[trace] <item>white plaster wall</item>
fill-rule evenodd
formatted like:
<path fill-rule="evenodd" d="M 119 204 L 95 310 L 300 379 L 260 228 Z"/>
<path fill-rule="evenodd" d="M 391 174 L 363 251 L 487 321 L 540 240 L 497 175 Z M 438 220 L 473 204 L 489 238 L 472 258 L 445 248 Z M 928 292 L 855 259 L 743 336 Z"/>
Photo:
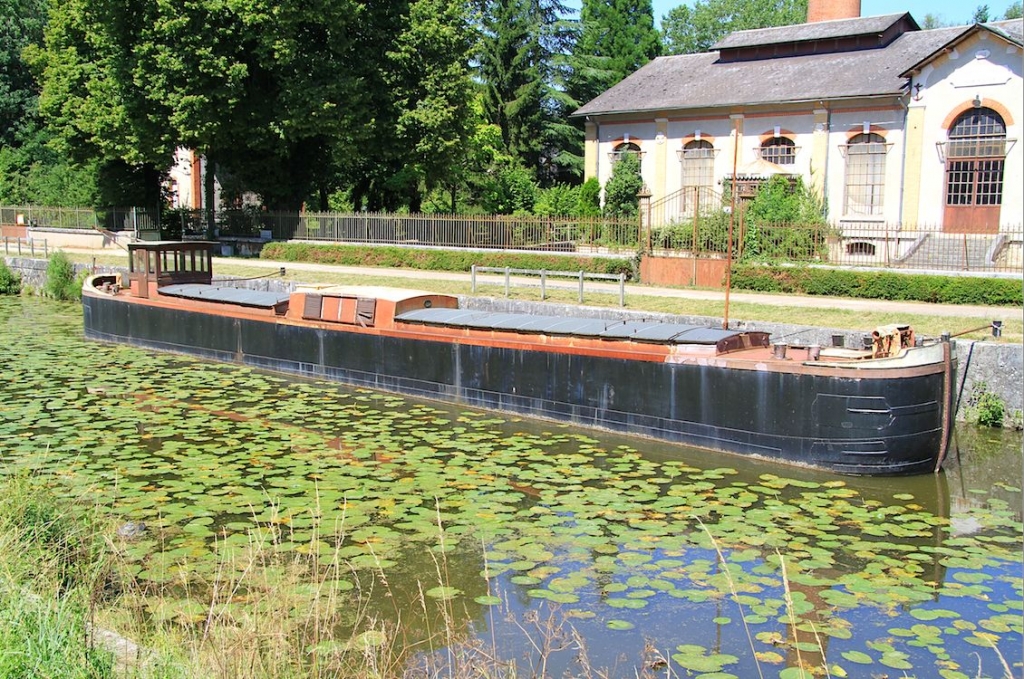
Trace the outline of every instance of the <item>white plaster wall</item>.
<path fill-rule="evenodd" d="M 169 177 L 172 181 L 171 201 L 173 207 L 190 208 L 195 206 L 192 188 L 192 159 L 190 150 L 183 148 L 177 148 L 174 154 L 171 167 L 168 173 Z"/>
<path fill-rule="evenodd" d="M 716 191 L 721 191 L 723 179 L 731 177 L 733 169 L 733 121 L 724 113 L 712 113 L 706 118 L 669 118 L 664 146 L 664 160 L 665 194 L 677 192 L 682 184 L 682 168 L 678 152 L 684 147 L 684 142 L 694 138 L 699 129 L 701 138 L 712 142 L 716 151 L 714 171 Z M 775 125 L 788 132 L 798 148 L 795 164 L 788 169 L 804 178 L 805 183 L 810 183 L 813 148 L 814 113 L 802 113 L 758 113 L 743 118 L 741 122 L 742 135 L 737 162 L 740 169 L 757 159 L 761 135 L 773 132 Z M 653 189 L 657 183 L 656 125 L 652 122 L 625 121 L 613 123 L 604 122 L 600 127 L 598 150 L 598 176 L 603 186 L 610 178 L 612 170 L 609 155 L 628 133 L 631 142 L 638 144 L 644 153 L 641 171 L 644 181 Z M 656 195 L 654 200 L 664 197 Z"/>
<path fill-rule="evenodd" d="M 936 143 L 946 141 L 948 130 L 943 127 L 945 119 L 962 105 L 971 101 L 976 97 L 997 102 L 1010 112 L 1013 121 L 1007 119 L 1007 140 L 1015 140 L 1005 160 L 1003 202 L 1000 217 L 1001 228 L 1018 227 L 1024 222 L 1024 198 L 1021 188 L 1024 177 L 1024 83 L 1022 79 L 1022 62 L 1024 55 L 1020 49 L 989 33 L 983 31 L 956 46 L 955 50 L 938 58 L 926 67 L 913 81 L 923 85 L 911 106 L 925 106 L 924 136 L 921 163 L 921 200 L 918 215 L 919 223 L 938 227 L 942 224 L 945 190 L 945 166 Z"/>

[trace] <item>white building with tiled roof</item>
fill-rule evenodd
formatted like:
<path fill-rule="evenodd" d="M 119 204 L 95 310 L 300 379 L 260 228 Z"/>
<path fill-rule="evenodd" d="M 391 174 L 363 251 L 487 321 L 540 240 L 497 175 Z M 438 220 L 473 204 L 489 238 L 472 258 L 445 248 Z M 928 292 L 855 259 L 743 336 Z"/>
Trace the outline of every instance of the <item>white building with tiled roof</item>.
<path fill-rule="evenodd" d="M 908 12 L 875 17 L 834 19 L 793 26 L 735 32 L 704 53 L 657 58 L 575 112 L 586 119 L 586 176 L 609 180 L 614 162 L 624 152 L 640 153 L 642 175 L 655 204 L 686 194 L 696 186 L 721 193 L 734 175 L 763 176 L 774 173 L 797 174 L 823 197 L 830 221 L 850 231 L 888 226 L 903 230 L 996 232 L 1020 229 L 1024 216 L 1024 145 L 1018 143 L 1024 112 L 1022 20 L 1016 20 L 922 31 Z M 808 16 L 821 18 L 820 8 L 834 5 L 812 0 Z M 835 3 L 852 9 L 859 15 L 859 2 Z"/>

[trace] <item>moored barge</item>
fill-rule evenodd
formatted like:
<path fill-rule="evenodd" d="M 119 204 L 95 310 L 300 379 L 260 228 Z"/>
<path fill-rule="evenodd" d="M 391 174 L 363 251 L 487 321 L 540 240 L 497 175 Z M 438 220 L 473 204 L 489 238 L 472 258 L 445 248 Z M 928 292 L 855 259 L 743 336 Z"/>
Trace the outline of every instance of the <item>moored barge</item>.
<path fill-rule="evenodd" d="M 379 287 L 304 286 L 291 293 L 258 292 L 212 281 L 212 242 L 142 242 L 131 244 L 128 276 L 103 274 L 88 277 L 83 288 L 84 328 L 88 337 L 461 404 L 543 418 L 846 474 L 897 475 L 937 471 L 949 441 L 954 361 L 949 341 L 915 341 L 913 330 L 903 325 L 876 329 L 871 348 L 805 347 L 784 352 L 763 332 L 711 328 L 653 320 L 624 321 L 464 310 L 455 296 Z"/>

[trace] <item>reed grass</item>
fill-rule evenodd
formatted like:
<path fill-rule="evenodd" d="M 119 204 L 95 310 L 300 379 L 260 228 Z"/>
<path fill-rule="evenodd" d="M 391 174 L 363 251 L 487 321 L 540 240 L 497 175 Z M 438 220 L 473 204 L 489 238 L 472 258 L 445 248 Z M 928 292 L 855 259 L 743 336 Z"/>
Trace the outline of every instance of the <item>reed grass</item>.
<path fill-rule="evenodd" d="M 490 608 L 492 630 L 497 614 L 522 634 L 524 653 L 514 659 L 502 656 L 493 635 L 489 641 L 456 623 L 455 596 L 428 596 L 430 582 L 420 582 L 417 604 L 424 611 L 439 605 L 441 626 L 413 639 L 403 627 L 400 612 L 390 621 L 372 603 L 376 588 L 395 601 L 385 569 L 379 567 L 370 577 L 353 569 L 340 553 L 349 533 L 343 518 L 329 526 L 321 526 L 318 497 L 309 511 L 317 521 L 306 552 L 282 554 L 275 545 L 293 536 L 290 528 L 273 518 L 250 532 L 245 545 L 223 545 L 214 574 L 200 579 L 183 568 L 167 583 L 155 584 L 136 580 L 105 508 L 88 503 L 88 489 L 79 489 L 77 498 L 50 478 L 21 476 L 0 481 L 0 677 L 72 679 L 212 679 L 241 677 L 267 679 L 331 678 L 342 679 L 510 679 L 551 677 L 552 660 L 559 654 L 571 654 L 575 661 L 573 676 L 582 679 L 607 679 L 631 676 L 640 679 L 674 679 L 688 675 L 648 641 L 630 669 L 595 667 L 589 659 L 587 644 L 558 606 L 550 605 L 514 617 L 507 606 Z M 796 649 L 803 676 L 843 676 L 826 658 L 825 644 L 813 624 L 816 660 L 801 656 L 800 622 L 789 584 L 787 560 L 777 553 L 792 639 L 778 642 Z M 436 508 L 438 539 L 431 550 L 437 586 L 453 591 L 440 508 Z M 706 525 L 698 521 L 716 551 L 733 598 L 740 610 L 759 677 L 764 676 L 725 553 Z M 1013 670 L 993 644 L 1007 678 Z M 355 586 L 346 592 L 335 584 L 344 578 Z M 336 546 L 325 550 L 317 546 L 333 542 Z"/>
<path fill-rule="evenodd" d="M 0 677 L 11 678 L 49 677 L 75 679 L 103 679 L 114 676 L 114 658 L 112 654 L 95 648 L 87 643 L 87 623 L 94 591 L 104 571 L 103 559 L 95 549 L 95 529 L 90 516 L 73 517 L 45 494 L 40 494 L 25 476 L 5 480 L 0 488 Z"/>
<path fill-rule="evenodd" d="M 290 529 L 273 518 L 250 532 L 247 544 L 236 547 L 223 544 L 214 574 L 201 579 L 182 567 L 173 579 L 159 585 L 135 578 L 114 524 L 103 519 L 105 508 L 88 504 L 87 489 L 77 495 L 49 490 L 55 479 L 39 477 L 0 480 L 0 677 L 91 679 L 198 679 L 247 677 L 265 679 L 392 679 L 508 679 L 550 676 L 550 660 L 558 653 L 571 652 L 581 670 L 577 677 L 598 679 L 621 675 L 590 666 L 583 640 L 556 606 L 515 619 L 506 612 L 504 620 L 519 627 L 532 651 L 516 659 L 500 657 L 494 637 L 489 642 L 458 626 L 454 596 L 428 596 L 434 582 L 420 582 L 417 605 L 425 612 L 437 605 L 441 623 L 421 638 L 409 638 L 398 611 L 391 621 L 372 608 L 376 588 L 383 588 L 384 600 L 393 599 L 386 571 L 379 567 L 369 576 L 355 571 L 340 554 L 348 532 L 343 520 L 327 528 L 316 523 L 307 552 L 282 555 L 275 545 L 291 538 Z M 439 507 L 437 549 L 431 549 L 437 586 L 452 589 Z M 334 584 L 343 579 L 356 584 L 349 593 Z M 310 512 L 319 519 L 318 498 Z M 327 550 L 312 547 L 326 543 L 337 545 Z M 657 675 L 642 672 L 636 676 L 651 679 Z"/>

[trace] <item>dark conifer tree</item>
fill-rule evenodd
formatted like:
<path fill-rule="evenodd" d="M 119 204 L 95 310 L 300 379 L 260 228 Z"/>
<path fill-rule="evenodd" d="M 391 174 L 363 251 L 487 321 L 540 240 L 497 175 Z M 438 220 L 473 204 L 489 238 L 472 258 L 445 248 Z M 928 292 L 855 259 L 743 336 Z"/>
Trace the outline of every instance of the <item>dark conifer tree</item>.
<path fill-rule="evenodd" d="M 554 84 L 561 54 L 565 48 L 566 35 L 562 18 L 567 9 L 557 0 L 483 0 L 479 6 L 480 34 L 477 56 L 478 77 L 484 88 L 484 113 L 488 121 L 499 126 L 506 152 L 542 180 L 558 171 L 554 168 L 555 148 L 564 132 L 565 104 Z"/>
<path fill-rule="evenodd" d="M 660 53 L 661 46 L 659 33 L 654 27 L 653 13 L 651 0 L 583 0 L 580 18 L 580 34 L 574 50 L 575 61 L 584 72 L 574 81 L 575 93 L 581 104 L 596 96 L 638 69 Z"/>

